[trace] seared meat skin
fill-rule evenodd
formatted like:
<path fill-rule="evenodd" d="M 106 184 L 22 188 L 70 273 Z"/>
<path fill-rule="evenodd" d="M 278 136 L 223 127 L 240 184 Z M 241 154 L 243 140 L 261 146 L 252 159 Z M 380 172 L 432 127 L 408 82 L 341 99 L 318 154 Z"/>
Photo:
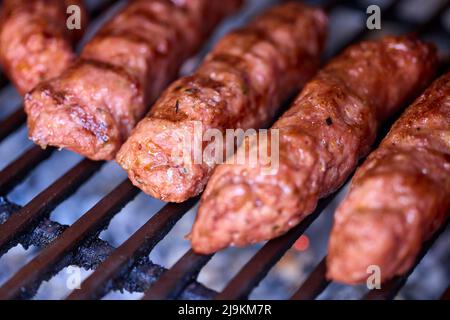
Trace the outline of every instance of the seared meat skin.
<path fill-rule="evenodd" d="M 0 16 L 0 63 L 4 71 L 15 85 L 17 89 L 22 95 L 34 88 L 40 82 L 60 75 L 62 71 L 66 69 L 73 60 L 75 56 L 73 52 L 72 45 L 81 35 L 87 20 L 82 0 L 5 0 L 2 4 Z M 69 30 L 66 25 L 67 9 L 71 5 L 78 5 L 82 10 L 81 21 L 83 25 L 81 30 Z"/>
<path fill-rule="evenodd" d="M 217 167 L 202 197 L 198 214 L 191 236 L 192 245 L 195 251 L 201 253 L 211 253 L 231 245 L 242 246 L 276 237 L 283 234 L 299 223 L 314 210 L 319 199 L 336 190 L 346 179 L 356 166 L 360 158 L 366 154 L 374 141 L 379 124 L 398 110 L 404 101 L 424 87 L 433 75 L 437 61 L 435 48 L 411 37 L 388 37 L 380 40 L 364 42 L 351 46 L 322 69 L 314 79 L 307 84 L 291 107 L 271 128 L 279 130 L 279 167 L 271 174 L 263 173 L 263 165 L 222 165 Z"/>
<path fill-rule="evenodd" d="M 80 59 L 59 77 L 41 84 L 25 97 L 25 105 L 28 116 L 29 135 L 32 140 L 43 147 L 50 145 L 69 149 L 94 160 L 108 160 L 112 159 L 137 122 L 145 114 L 149 102 L 156 98 L 164 88 L 177 74 L 182 63 L 196 51 L 220 20 L 237 9 L 243 0 L 222 1 L 218 0 L 137 0 L 131 2 L 117 15 L 102 28 L 83 50 Z"/>
<path fill-rule="evenodd" d="M 272 8 L 258 17 L 247 26 L 229 34 L 221 40 L 195 73 L 174 82 L 156 103 L 147 117 L 139 123 L 131 136 L 118 153 L 117 161 L 126 170 L 132 182 L 146 193 L 163 200 L 173 202 L 180 202 L 197 195 L 202 191 L 214 168 L 215 161 L 194 162 L 193 156 L 180 164 L 173 161 L 172 153 L 181 142 L 175 134 L 175 130 L 185 129 L 189 139 L 193 140 L 195 120 L 201 122 L 203 132 L 212 128 L 217 129 L 224 133 L 226 129 L 240 128 L 245 129 L 267 126 L 283 101 L 297 92 L 316 71 L 319 65 L 327 28 L 327 16 L 319 9 L 312 8 L 296 3 L 286 3 Z M 205 141 L 203 149 L 208 147 Z M 190 148 L 186 154 L 191 154 Z"/>
<path fill-rule="evenodd" d="M 400 275 L 408 271 L 417 257 L 423 243 L 444 223 L 450 212 L 450 72 L 437 80 L 430 87 L 414 104 L 410 106 L 392 128 L 377 150 L 373 152 L 358 170 L 352 182 L 350 193 L 337 210 L 330 240 L 328 260 L 328 278 L 338 281 L 353 284 L 366 282 L 368 265 L 380 266 L 382 282 L 396 275 Z"/>

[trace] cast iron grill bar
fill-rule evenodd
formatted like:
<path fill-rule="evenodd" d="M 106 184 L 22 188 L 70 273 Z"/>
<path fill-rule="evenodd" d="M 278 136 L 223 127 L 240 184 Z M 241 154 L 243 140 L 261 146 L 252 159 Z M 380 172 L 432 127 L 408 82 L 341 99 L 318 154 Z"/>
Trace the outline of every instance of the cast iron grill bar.
<path fill-rule="evenodd" d="M 317 207 L 312 214 L 308 215 L 300 224 L 292 229 L 287 233 L 266 243 L 239 272 L 228 284 L 224 290 L 216 296 L 216 299 L 223 300 L 246 299 L 251 292 L 267 274 L 270 270 L 282 257 L 288 249 L 290 249 L 295 242 L 313 222 L 335 197 L 337 192 L 321 200 L 320 200 Z"/>
<path fill-rule="evenodd" d="M 326 273 L 326 256 L 321 261 L 315 268 L 298 290 L 292 295 L 291 300 L 313 300 L 317 298 L 317 296 L 321 294 L 330 283 L 330 281 L 326 279 L 325 275 Z"/>
<path fill-rule="evenodd" d="M 188 251 L 184 257 L 176 263 L 174 267 L 168 270 L 146 293 L 144 299 L 163 299 L 165 298 L 172 299 L 176 298 L 184 286 L 188 285 L 190 281 L 194 280 L 196 276 L 204 265 L 210 260 L 213 255 L 201 256 L 203 255 L 198 255 L 191 251 Z M 336 1 L 332 0 L 324 7 L 328 12 L 334 7 L 338 5 L 341 1 Z M 185 263 L 184 259 L 190 262 L 189 263 Z M 177 278 L 181 283 L 176 283 Z M 272 263 L 274 264 L 279 258 Z M 265 276 L 265 272 L 263 276 Z"/>
<path fill-rule="evenodd" d="M 324 11 L 325 10 L 328 13 L 334 9 L 336 7 L 343 2 L 347 2 L 350 0 L 328 0 L 327 3 L 322 6 Z"/>
<path fill-rule="evenodd" d="M 6 77 L 4 73 L 2 71 L 1 73 L 1 68 L 0 71 L 0 87 L 1 89 L 6 86 L 8 85 L 9 81 Z M 0 4 L 1 6 L 1 2 Z"/>
<path fill-rule="evenodd" d="M 450 300 L 450 285 L 443 294 L 440 299 L 441 300 Z"/>
<path fill-rule="evenodd" d="M 17 110 L 13 112 L 8 116 L 0 122 L 0 142 L 6 138 L 9 135 L 20 128 L 24 124 L 26 120 L 26 114 L 24 110 L 24 106 L 22 104 Z M 98 7 L 94 8 L 90 14 L 90 20 L 93 20 L 97 18 L 116 2 L 114 0 L 104 0 Z M 10 83 L 6 78 L 4 74 L 0 74 L 0 88 L 2 89 Z"/>
<path fill-rule="evenodd" d="M 181 217 L 197 203 L 198 197 L 179 204 L 168 203 L 160 210 L 145 224 L 125 242 L 112 253 L 110 257 L 96 269 L 94 273 L 83 282 L 80 290 L 76 290 L 67 298 L 71 300 L 86 299 L 99 299 L 111 289 L 111 283 L 118 277 L 128 272 L 138 260 L 148 255 L 154 247 L 172 228 Z"/>
<path fill-rule="evenodd" d="M 450 5 L 450 0 L 446 0 L 446 1 L 442 3 L 436 11 L 434 11 L 432 15 L 428 18 L 426 22 L 418 25 L 416 29 L 415 33 L 420 34 L 425 34 L 430 31 L 436 29 L 440 27 L 442 23 L 442 18 L 446 11 L 449 9 Z"/>
<path fill-rule="evenodd" d="M 209 261 L 213 255 L 200 255 L 195 253 L 191 249 L 171 268 L 162 275 L 156 282 L 145 294 L 143 298 L 145 300 L 153 300 L 176 299 L 189 284 L 196 280 L 197 276 L 201 270 Z"/>
<path fill-rule="evenodd" d="M 55 265 L 57 265 L 69 254 L 79 246 L 100 233 L 107 225 L 114 215 L 124 207 L 129 201 L 133 200 L 139 192 L 127 179 L 105 197 L 70 227 L 58 238 L 47 247 L 36 257 L 24 267 L 18 271 L 15 275 L 0 288 L 0 299 L 12 299 L 23 298 L 21 294 L 24 288 L 28 289 L 41 283 L 45 279 L 47 274 L 52 272 Z"/>
<path fill-rule="evenodd" d="M 34 146 L 25 152 L 0 172 L 0 195 L 4 195 L 8 193 L 19 183 L 27 176 L 29 172 L 33 170 L 37 165 L 48 158 L 52 154 L 53 148 L 49 148 L 43 151 L 40 147 Z"/>
<path fill-rule="evenodd" d="M 72 194 L 102 166 L 103 162 L 96 162 L 85 159 L 80 162 L 69 171 L 61 177 L 54 183 L 38 195 L 9 219 L 4 224 L 0 225 L 0 256 L 8 250 L 13 245 L 15 240 L 25 233 L 30 231 L 41 219 L 65 199 Z"/>
<path fill-rule="evenodd" d="M 381 289 L 373 290 L 369 291 L 366 295 L 361 298 L 364 300 L 380 300 L 393 299 L 398 292 L 403 286 L 406 282 L 408 278 L 415 268 L 420 262 L 437 239 L 441 233 L 445 230 L 450 221 L 450 217 L 446 222 L 429 240 L 425 242 L 421 249 L 420 253 L 412 267 L 408 272 L 401 276 L 397 276 L 383 284 L 382 283 Z"/>

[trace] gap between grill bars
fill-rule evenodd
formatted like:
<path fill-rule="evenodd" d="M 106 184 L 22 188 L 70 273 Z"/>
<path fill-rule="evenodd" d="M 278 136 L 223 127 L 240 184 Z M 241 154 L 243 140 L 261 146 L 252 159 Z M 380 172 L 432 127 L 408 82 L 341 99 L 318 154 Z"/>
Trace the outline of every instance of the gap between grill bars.
<path fill-rule="evenodd" d="M 128 181 L 124 181 L 45 248 L 30 262 L 0 288 L 0 299 L 29 298 L 41 282 L 52 276 L 69 256 L 74 256 L 79 248 L 99 241 L 97 237 L 113 217 L 118 212 L 140 192 Z M 197 198 L 181 204 L 168 204 L 159 211 L 142 227 L 118 248 L 112 250 L 104 262 L 99 264 L 98 268 L 82 285 L 82 289 L 73 292 L 68 299 L 97 299 L 103 297 L 109 290 L 126 287 L 126 280 L 140 265 L 153 248 L 171 229 L 176 222 L 190 209 L 195 205 Z M 0 226 L 0 254 L 19 242 L 21 237 L 32 231 L 51 210 L 69 196 L 98 170 L 103 163 L 97 163 L 87 160 L 83 160 L 11 217 L 6 223 Z M 241 270 L 228 284 L 224 291 L 216 295 L 207 289 L 200 289 L 206 298 L 246 298 L 297 239 L 309 226 L 335 196 L 330 196 L 320 202 L 317 210 L 298 226 L 282 237 L 269 241 Z M 186 288 L 199 288 L 198 284 L 194 282 L 199 272 L 212 256 L 199 256 L 190 250 L 169 270 L 158 269 L 152 282 L 156 282 L 146 292 L 144 299 L 156 299 L 163 298 L 174 299 L 180 296 Z M 54 149 L 42 150 L 37 147 L 32 147 L 0 173 L 0 194 L 6 194 L 40 163 L 50 156 Z M 325 277 L 325 257 L 291 299 L 312 299 L 317 297 L 329 284 Z M 387 284 L 383 292 L 371 292 L 363 298 L 392 298 L 406 281 L 409 274 Z M 0 123 L 0 141 L 25 121 L 24 116 L 19 113 L 21 109 Z M 419 33 L 423 33 L 436 26 L 437 17 L 449 6 L 447 1 L 426 23 L 413 27 Z M 395 18 L 395 10 L 402 1 L 395 2 L 384 10 L 382 15 Z M 368 31 L 364 28 L 349 41 L 354 42 L 366 37 Z M 329 1 L 329 10 L 346 1 Z M 421 258 L 432 244 L 432 240 L 424 246 Z"/>

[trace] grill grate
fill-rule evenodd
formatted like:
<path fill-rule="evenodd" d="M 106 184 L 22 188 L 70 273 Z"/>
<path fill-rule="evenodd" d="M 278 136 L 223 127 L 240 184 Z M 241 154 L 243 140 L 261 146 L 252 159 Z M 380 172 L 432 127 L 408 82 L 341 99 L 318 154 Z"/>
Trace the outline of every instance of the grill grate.
<path fill-rule="evenodd" d="M 299 225 L 283 236 L 268 242 L 260 249 L 226 286 L 222 292 L 216 293 L 195 281 L 198 274 L 213 256 L 200 256 L 189 250 L 169 271 L 152 263 L 148 257 L 153 248 L 166 236 L 178 220 L 195 205 L 198 199 L 193 199 L 181 204 L 167 204 L 117 249 L 97 237 L 106 228 L 111 220 L 122 208 L 139 194 L 139 190 L 126 179 L 101 200 L 69 228 L 48 219 L 50 212 L 63 201 L 70 196 L 105 164 L 84 159 L 23 207 L 19 207 L 0 198 L 0 256 L 19 243 L 26 247 L 34 245 L 43 250 L 0 288 L 0 299 L 32 298 L 42 282 L 49 279 L 68 264 L 97 270 L 83 282 L 81 290 L 75 290 L 67 299 L 99 299 L 112 290 L 145 291 L 144 299 L 174 299 L 179 297 L 189 299 L 245 299 L 293 244 L 332 201 L 337 193 L 321 200 L 316 210 Z M 52 155 L 54 149 L 42 150 L 34 145 L 0 172 L 0 195 L 6 195 L 42 162 Z M 405 0 L 393 2 L 382 10 L 383 19 L 389 19 L 402 24 L 409 30 L 421 35 L 436 30 L 441 30 L 441 17 L 449 6 L 449 1 L 443 1 L 441 6 L 423 23 L 412 23 L 398 17 L 398 8 Z M 290 299 L 315 299 L 330 283 L 325 277 L 325 257 Z M 408 274 L 393 279 L 384 285 L 382 290 L 373 290 L 366 294 L 362 299 L 392 299 L 406 282 L 412 268 Z M 0 141 L 9 136 L 25 122 L 25 112 L 20 108 L 0 123 Z M 329 0 L 324 4 L 329 12 L 340 6 L 362 9 L 356 2 L 341 0 Z M 368 29 L 362 29 L 331 53 L 331 57 L 346 46 L 369 36 Z M 417 261 L 416 266 L 438 237 L 439 232 L 425 244 Z M 93 11 L 93 16 L 97 16 L 108 8 L 114 1 L 104 1 L 102 5 Z M 450 299 L 450 288 L 443 294 L 442 299 Z M 9 83 L 1 81 L 0 86 L 4 87 Z"/>
<path fill-rule="evenodd" d="M 23 109 L 23 105 L 1 122 L 0 129 L 0 142 L 20 127 L 26 120 L 26 115 Z M 94 8 L 89 13 L 90 17 L 94 20 L 100 16 L 104 12 L 108 10 L 116 1 L 114 0 L 103 0 Z M 4 88 L 9 84 L 7 78 L 2 74 L 0 74 L 0 88 Z"/>

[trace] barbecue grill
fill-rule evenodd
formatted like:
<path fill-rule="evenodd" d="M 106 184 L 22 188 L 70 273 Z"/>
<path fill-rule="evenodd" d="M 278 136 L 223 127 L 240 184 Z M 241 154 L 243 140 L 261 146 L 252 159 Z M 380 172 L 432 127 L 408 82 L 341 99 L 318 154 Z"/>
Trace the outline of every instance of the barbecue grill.
<path fill-rule="evenodd" d="M 183 216 L 196 205 L 198 197 L 180 204 L 166 204 L 149 219 L 142 227 L 116 248 L 98 237 L 117 214 L 141 192 L 125 179 L 70 226 L 65 226 L 49 218 L 50 214 L 57 206 L 70 197 L 106 164 L 83 159 L 22 207 L 6 200 L 7 196 L 42 163 L 55 154 L 53 147 L 43 150 L 36 146 L 32 146 L 3 169 L 0 174 L 0 256 L 20 243 L 23 247 L 35 246 L 40 249 L 36 256 L 13 274 L 0 288 L 0 299 L 29 299 L 33 297 L 42 283 L 50 279 L 65 267 L 71 265 L 94 270 L 81 285 L 81 289 L 72 292 L 67 299 L 100 299 L 113 290 L 126 290 L 130 292 L 144 292 L 143 299 L 246 299 L 302 234 L 335 199 L 339 191 L 320 201 L 317 209 L 300 224 L 283 236 L 265 243 L 227 284 L 221 292 L 216 292 L 197 282 L 197 277 L 213 255 L 197 255 L 190 249 L 171 267 L 167 269 L 150 261 L 149 254 Z M 449 8 L 450 1 L 426 1 L 434 10 L 424 18 L 415 18 L 404 14 L 404 9 L 410 1 L 361 1 L 329 0 L 325 1 L 310 1 L 324 6 L 333 19 L 333 14 L 342 9 L 357 11 L 364 15 L 369 4 L 376 3 L 380 5 L 383 24 L 395 23 L 401 32 L 408 31 L 429 38 L 445 35 L 450 38 L 443 22 Z M 325 277 L 325 256 L 290 299 L 317 299 L 330 283 Z M 376 36 L 384 31 L 367 30 L 364 19 L 356 32 L 349 33 L 332 28 L 329 47 L 325 55 L 327 59 L 339 52 L 344 47 L 361 39 Z M 413 268 L 407 274 L 393 279 L 382 285 L 381 289 L 367 291 L 361 299 L 393 299 L 408 280 Z M 20 106 L 18 109 L 0 120 L 0 142 L 9 137 L 24 124 L 26 117 Z M 110 0 L 102 2 L 90 11 L 94 20 L 117 7 L 118 3 Z M 420 262 L 445 228 L 445 226 L 431 239 L 425 243 L 414 267 Z M 442 292 L 436 292 L 436 296 L 442 295 L 442 299 L 450 299 L 450 287 Z M 257 6 L 259 0 L 255 0 L 245 9 L 246 15 L 253 14 L 251 8 Z M 3 91 L 10 85 L 5 77 L 0 76 L 0 85 Z M 244 16 L 240 15 L 234 22 L 234 26 L 241 24 Z M 335 40 L 344 33 L 345 39 Z M 445 72 L 445 57 L 441 72 Z M 387 132 L 383 129 L 379 139 Z M 276 1 L 260 1 L 268 4 Z M 445 280 L 450 284 L 450 277 Z"/>

